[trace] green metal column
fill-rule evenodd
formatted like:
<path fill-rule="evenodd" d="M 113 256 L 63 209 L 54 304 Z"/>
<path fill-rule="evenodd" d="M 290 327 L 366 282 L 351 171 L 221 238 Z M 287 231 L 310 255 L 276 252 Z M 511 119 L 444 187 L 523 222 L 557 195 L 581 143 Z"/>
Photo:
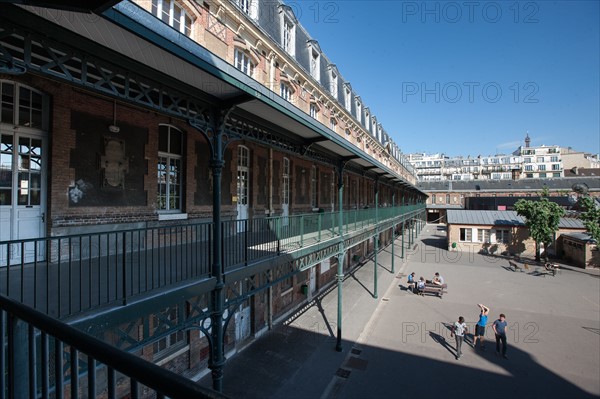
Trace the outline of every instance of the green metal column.
<path fill-rule="evenodd" d="M 336 273 L 337 283 L 338 304 L 337 317 L 337 328 L 336 351 L 341 352 L 342 350 L 342 293 L 344 274 L 343 268 L 345 255 L 343 237 L 343 187 L 344 189 L 343 180 L 343 168 L 344 164 L 340 164 L 338 167 L 338 201 L 339 205 L 338 214 L 339 215 L 338 220 L 339 235 L 342 239 L 339 245 L 338 256 L 337 275 Z"/>
<path fill-rule="evenodd" d="M 29 333 L 27 324 L 13 316 L 7 314 L 7 319 L 10 318 L 11 323 L 7 323 L 9 328 L 7 329 L 8 341 L 8 359 L 10 374 L 9 372 L 8 388 L 9 398 L 23 398 L 30 397 L 29 386 L 29 367 L 35 355 L 34 353 L 31 357 L 28 337 Z M 33 333 L 33 328 L 30 332 Z M 3 380 L 6 377 L 2 376 Z"/>
<path fill-rule="evenodd" d="M 374 298 L 377 299 L 378 297 L 378 275 L 377 271 L 378 265 L 378 253 L 379 247 L 378 243 L 379 239 L 378 211 L 378 180 L 376 180 L 375 185 L 375 228 L 374 251 Z"/>
<path fill-rule="evenodd" d="M 224 109 L 213 109 L 211 115 L 211 127 L 207 131 L 204 126 L 196 124 L 193 120 L 189 123 L 200 131 L 206 138 L 210 145 L 211 156 L 210 163 L 213 177 L 212 181 L 213 197 L 212 219 L 213 225 L 211 276 L 215 278 L 216 284 L 210 295 L 211 329 L 209 343 L 210 354 L 208 364 L 212 372 L 213 388 L 219 392 L 223 392 L 223 367 L 225 362 L 224 349 L 224 331 L 223 316 L 225 311 L 224 268 L 222 254 L 221 188 L 222 182 L 222 172 L 224 165 L 224 152 L 229 140 L 233 139 L 231 135 L 227 135 L 224 142 L 224 131 L 225 123 L 234 106 Z"/>
<path fill-rule="evenodd" d="M 395 223 L 392 227 L 392 245 L 391 254 L 392 252 L 391 271 L 393 273 L 395 273 L 395 256 L 394 252 L 395 242 L 395 233 L 396 225 Z M 395 192 L 392 196 L 392 209 L 395 209 Z M 397 215 L 393 215 L 395 219 L 395 217 Z"/>
<path fill-rule="evenodd" d="M 401 258 L 404 259 L 405 245 L 405 221 L 403 218 L 402 225 L 402 237 L 401 254 Z"/>
<path fill-rule="evenodd" d="M 215 135 L 213 145 L 215 148 L 211 165 L 213 176 L 213 263 L 211 269 L 211 275 L 216 278 L 216 284 L 214 289 L 211 293 L 212 310 L 211 317 L 211 336 L 212 342 L 211 349 L 211 355 L 209 361 L 209 367 L 212 371 L 213 385 L 213 389 L 219 392 L 223 392 L 223 366 L 225 361 L 224 352 L 224 335 L 223 322 L 224 306 L 225 302 L 224 297 L 224 277 L 222 259 L 222 247 L 221 234 L 222 230 L 221 221 L 221 189 L 222 171 L 224 164 L 222 149 L 222 132 L 218 131 Z"/>

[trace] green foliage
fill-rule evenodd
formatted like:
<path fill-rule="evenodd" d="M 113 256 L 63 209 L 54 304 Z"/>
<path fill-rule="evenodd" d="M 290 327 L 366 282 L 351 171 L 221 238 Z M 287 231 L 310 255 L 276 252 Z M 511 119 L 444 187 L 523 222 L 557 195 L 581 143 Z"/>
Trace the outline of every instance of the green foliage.
<path fill-rule="evenodd" d="M 587 231 L 597 243 L 600 243 L 600 208 L 596 208 L 595 202 L 593 198 L 589 196 L 586 196 L 579 199 L 579 205 L 583 210 L 579 216 L 583 223 Z"/>
<path fill-rule="evenodd" d="M 548 189 L 544 188 L 538 201 L 534 201 L 521 199 L 515 203 L 515 209 L 519 215 L 526 219 L 526 226 L 528 227 L 530 235 L 536 242 L 536 259 L 539 260 L 539 243 L 543 243 L 546 249 L 552 241 L 554 234 L 558 229 L 560 219 L 564 214 L 564 209 L 557 204 L 548 200 Z"/>

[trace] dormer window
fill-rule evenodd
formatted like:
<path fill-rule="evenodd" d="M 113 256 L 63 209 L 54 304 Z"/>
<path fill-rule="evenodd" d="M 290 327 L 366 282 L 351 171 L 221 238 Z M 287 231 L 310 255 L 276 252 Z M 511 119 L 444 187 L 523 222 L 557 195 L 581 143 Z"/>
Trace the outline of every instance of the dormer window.
<path fill-rule="evenodd" d="M 284 16 L 283 22 L 282 43 L 283 48 L 289 54 L 293 56 L 295 55 L 295 24 L 293 24 L 291 20 Z"/>
<path fill-rule="evenodd" d="M 330 71 L 330 92 L 333 97 L 337 100 L 338 94 L 338 77 L 337 73 L 333 67 Z"/>
<path fill-rule="evenodd" d="M 350 89 L 348 88 L 350 87 L 345 87 L 344 90 L 345 95 L 344 100 L 344 105 L 347 111 L 351 112 L 351 100 L 352 94 Z"/>
<path fill-rule="evenodd" d="M 179 32 L 187 36 L 191 36 L 192 23 L 192 19 L 186 12 L 182 6 L 173 0 L 152 0 L 152 14 Z"/>
<path fill-rule="evenodd" d="M 362 106 L 359 100 L 357 98 L 356 103 L 356 118 L 359 123 L 362 123 Z"/>

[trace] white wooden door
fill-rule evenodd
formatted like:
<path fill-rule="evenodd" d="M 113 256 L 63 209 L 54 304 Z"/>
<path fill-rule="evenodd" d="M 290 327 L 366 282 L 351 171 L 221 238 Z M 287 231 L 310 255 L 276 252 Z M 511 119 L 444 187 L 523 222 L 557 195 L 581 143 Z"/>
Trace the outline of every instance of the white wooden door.
<path fill-rule="evenodd" d="M 283 161 L 282 189 L 282 226 L 287 226 L 289 223 L 289 202 L 290 196 L 290 162 L 288 158 L 284 158 Z"/>
<path fill-rule="evenodd" d="M 16 133 L 10 130 L 0 130 L 0 241 L 25 239 L 42 237 L 44 233 L 45 191 L 46 169 L 44 165 L 45 159 L 44 155 L 45 139 L 39 134 Z M 11 264 L 28 263 L 43 259 L 44 251 L 42 245 L 31 242 L 24 245 L 12 245 L 10 249 L 5 246 L 0 246 L 0 266 L 7 266 L 7 257 Z"/>

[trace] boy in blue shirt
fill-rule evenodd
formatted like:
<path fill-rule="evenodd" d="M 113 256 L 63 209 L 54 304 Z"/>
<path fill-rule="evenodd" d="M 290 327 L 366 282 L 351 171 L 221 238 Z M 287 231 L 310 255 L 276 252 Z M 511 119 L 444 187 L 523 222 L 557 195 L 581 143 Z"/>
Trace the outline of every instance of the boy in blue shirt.
<path fill-rule="evenodd" d="M 485 329 L 486 323 L 487 325 L 488 316 L 490 309 L 486 306 L 482 304 L 476 305 L 480 308 L 480 312 L 479 319 L 475 327 L 475 332 L 474 336 L 473 345 L 476 350 L 477 346 L 477 340 L 479 337 L 480 343 L 480 348 L 485 351 L 484 341 Z"/>

